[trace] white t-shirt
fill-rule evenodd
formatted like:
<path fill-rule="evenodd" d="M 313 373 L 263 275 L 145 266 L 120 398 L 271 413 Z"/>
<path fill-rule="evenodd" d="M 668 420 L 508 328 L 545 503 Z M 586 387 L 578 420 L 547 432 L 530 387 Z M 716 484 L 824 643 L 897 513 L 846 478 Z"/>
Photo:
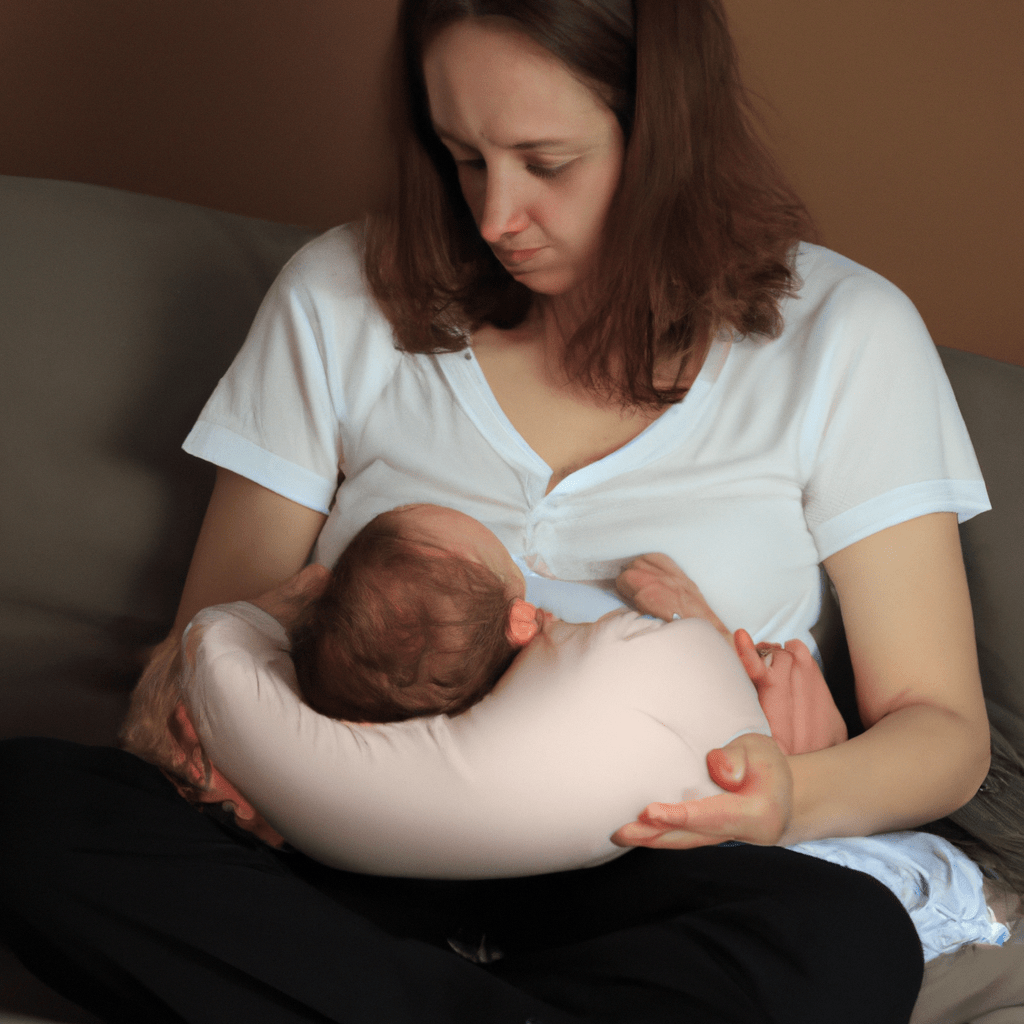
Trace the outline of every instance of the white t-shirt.
<path fill-rule="evenodd" d="M 355 533 L 378 513 L 404 503 L 427 502 L 454 507 L 489 526 L 521 564 L 544 576 L 589 583 L 606 591 L 622 567 L 642 552 L 665 552 L 692 578 L 729 629 L 744 627 L 758 640 L 801 638 L 814 649 L 808 631 L 820 614 L 820 560 L 873 532 L 924 513 L 954 510 L 962 520 L 990 507 L 974 454 L 936 351 L 917 313 L 903 294 L 879 276 L 823 248 L 802 244 L 798 254 L 799 294 L 781 304 L 786 327 L 779 339 L 721 338 L 713 344 L 691 392 L 624 447 L 568 476 L 545 495 L 552 471 L 524 441 L 499 407 L 471 350 L 441 355 L 409 355 L 395 350 L 392 331 L 364 286 L 355 233 L 344 227 L 329 231 L 296 254 L 269 292 L 245 344 L 185 442 L 185 449 L 329 516 L 314 555 L 330 565 Z"/>

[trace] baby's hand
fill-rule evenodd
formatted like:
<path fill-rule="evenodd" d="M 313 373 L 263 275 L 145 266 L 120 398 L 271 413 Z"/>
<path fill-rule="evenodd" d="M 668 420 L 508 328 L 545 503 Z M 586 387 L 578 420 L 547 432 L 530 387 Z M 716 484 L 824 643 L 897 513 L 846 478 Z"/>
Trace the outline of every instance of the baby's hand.
<path fill-rule="evenodd" d="M 805 644 L 798 640 L 791 640 L 784 645 L 764 643 L 755 646 L 749 634 L 741 629 L 735 633 L 735 650 L 757 691 L 759 701 L 771 727 L 772 735 L 785 754 L 798 754 L 823 749 L 845 741 L 848 737 L 847 729 L 816 661 Z"/>
<path fill-rule="evenodd" d="M 734 637 L 708 605 L 696 584 L 666 554 L 652 553 L 635 558 L 620 574 L 616 580 L 616 591 L 641 614 L 649 614 L 668 621 L 674 618 L 701 618 L 709 621 L 732 645 Z"/>

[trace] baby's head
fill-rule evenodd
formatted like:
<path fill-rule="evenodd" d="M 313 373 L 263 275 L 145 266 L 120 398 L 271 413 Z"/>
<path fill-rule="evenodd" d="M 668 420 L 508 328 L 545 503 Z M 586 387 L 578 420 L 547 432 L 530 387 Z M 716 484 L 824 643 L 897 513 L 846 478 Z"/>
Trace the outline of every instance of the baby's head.
<path fill-rule="evenodd" d="M 421 504 L 401 507 L 377 516 L 354 537 L 339 559 L 323 594 L 311 605 L 294 631 L 292 654 L 303 699 L 319 713 L 348 721 L 381 722 L 439 713 L 458 714 L 488 694 L 517 651 L 538 633 L 538 611 L 525 600 L 525 579 L 497 537 L 477 520 L 451 509 Z"/>

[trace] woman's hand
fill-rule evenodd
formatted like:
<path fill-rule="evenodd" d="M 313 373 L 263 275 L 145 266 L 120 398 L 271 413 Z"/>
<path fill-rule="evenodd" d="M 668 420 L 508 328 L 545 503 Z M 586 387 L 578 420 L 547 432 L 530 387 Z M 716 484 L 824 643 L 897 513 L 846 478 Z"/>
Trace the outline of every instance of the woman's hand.
<path fill-rule="evenodd" d="M 285 840 L 204 755 L 193 723 L 183 704 L 178 702 L 170 723 L 169 730 L 174 751 L 174 772 L 164 772 L 183 797 L 193 803 L 215 803 L 224 805 L 224 809 L 233 812 L 237 825 L 275 848 L 283 847 Z"/>
<path fill-rule="evenodd" d="M 221 803 L 234 813 L 236 824 L 272 846 L 279 848 L 284 845 L 284 839 L 204 754 L 193 723 L 184 705 L 178 701 L 168 727 L 173 749 L 173 770 L 167 773 L 182 795 L 193 803 Z M 323 565 L 311 564 L 281 584 L 251 602 L 278 620 L 289 632 L 303 611 L 322 591 L 329 577 L 329 571 Z"/>
<path fill-rule="evenodd" d="M 179 682 L 181 667 L 180 640 L 173 635 L 156 648 L 132 700 L 132 706 L 121 735 L 123 747 L 160 768 L 175 785 L 181 795 L 190 802 L 230 804 L 238 825 L 273 846 L 280 847 L 285 841 L 204 754 L 193 724 L 181 700 Z M 320 594 L 329 577 L 329 570 L 313 563 L 251 602 L 278 619 L 289 631 L 305 607 Z"/>
<path fill-rule="evenodd" d="M 615 584 L 617 592 L 640 613 L 651 615 L 668 621 L 674 618 L 701 618 L 707 620 L 732 644 L 732 634 L 710 608 L 697 586 L 668 555 L 653 553 L 640 556 L 632 561 L 619 575 Z"/>
<path fill-rule="evenodd" d="M 757 691 L 759 702 L 768 720 L 773 737 L 785 754 L 790 755 L 820 750 L 845 741 L 848 737 L 846 726 L 817 663 L 805 644 L 798 640 L 791 640 L 784 645 L 769 643 L 754 644 L 746 630 L 738 630 L 735 635 L 735 650 Z"/>
<path fill-rule="evenodd" d="M 283 847 L 285 840 L 205 755 L 191 717 L 181 700 L 177 698 L 167 724 L 167 741 L 169 745 L 170 763 L 157 763 L 185 799 L 193 803 L 217 803 L 233 813 L 237 825 L 275 848 Z M 321 592 L 330 574 L 325 567 L 314 564 L 306 567 L 286 581 L 252 601 L 290 630 L 302 612 Z"/>
<path fill-rule="evenodd" d="M 792 779 L 785 755 L 809 752 L 845 742 L 848 733 L 818 665 L 806 645 L 797 639 L 783 645 L 767 643 L 755 645 L 745 629 L 735 633 L 735 650 L 758 692 L 759 701 L 772 729 L 772 740 L 752 734 L 740 737 L 725 748 L 709 752 L 708 767 L 712 780 L 731 793 L 681 804 L 651 804 L 635 823 L 622 827 L 613 837 L 615 844 L 684 849 L 734 839 L 762 845 L 777 843 L 788 822 L 792 801 Z"/>
<path fill-rule="evenodd" d="M 744 734 L 724 747 L 712 750 L 706 758 L 711 779 L 728 792 L 678 804 L 650 804 L 637 820 L 622 827 L 612 837 L 612 842 L 620 846 L 643 846 L 668 849 L 689 849 L 734 840 L 760 845 L 776 845 L 788 826 L 792 808 L 793 780 L 786 757 L 772 738 L 758 734 Z"/>
<path fill-rule="evenodd" d="M 312 563 L 284 582 L 251 602 L 278 620 L 289 634 L 307 606 L 318 597 L 326 585 L 330 575 L 329 570 L 323 565 Z"/>

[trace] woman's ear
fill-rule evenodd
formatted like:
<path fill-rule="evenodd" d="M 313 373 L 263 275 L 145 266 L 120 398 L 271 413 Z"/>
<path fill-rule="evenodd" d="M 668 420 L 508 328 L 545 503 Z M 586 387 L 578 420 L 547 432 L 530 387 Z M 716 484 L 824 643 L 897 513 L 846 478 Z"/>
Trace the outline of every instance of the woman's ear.
<path fill-rule="evenodd" d="M 521 598 L 515 600 L 510 610 L 506 633 L 507 638 L 511 644 L 520 647 L 525 646 L 536 636 L 540 629 L 537 619 L 537 610 L 535 606 Z"/>

